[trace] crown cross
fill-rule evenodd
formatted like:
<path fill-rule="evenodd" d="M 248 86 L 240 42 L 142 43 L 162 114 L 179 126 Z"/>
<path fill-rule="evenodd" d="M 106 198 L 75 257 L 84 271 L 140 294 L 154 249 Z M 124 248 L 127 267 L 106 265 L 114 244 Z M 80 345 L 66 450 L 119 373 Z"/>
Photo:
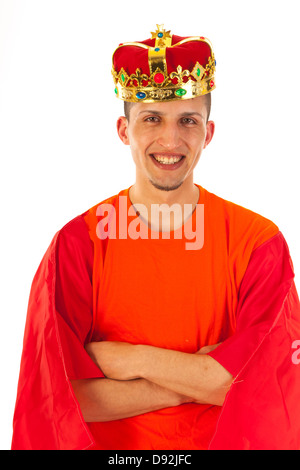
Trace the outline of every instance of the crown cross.
<path fill-rule="evenodd" d="M 172 42 L 171 30 L 167 31 L 164 29 L 164 25 L 163 24 L 161 25 L 157 25 L 157 29 L 155 32 L 151 32 L 152 36 L 153 37 L 151 38 L 156 40 L 155 45 L 156 48 L 160 48 L 167 47 L 171 46 Z"/>

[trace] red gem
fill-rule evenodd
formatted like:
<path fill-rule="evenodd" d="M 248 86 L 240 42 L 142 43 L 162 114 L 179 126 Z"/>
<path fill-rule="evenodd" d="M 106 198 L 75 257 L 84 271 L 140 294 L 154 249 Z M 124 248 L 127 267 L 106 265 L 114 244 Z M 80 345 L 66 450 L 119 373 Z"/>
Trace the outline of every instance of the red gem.
<path fill-rule="evenodd" d="M 210 82 L 210 87 L 212 88 L 214 86 L 214 82 L 212 79 Z"/>
<path fill-rule="evenodd" d="M 155 73 L 154 79 L 155 83 L 156 83 L 160 84 L 164 82 L 165 78 L 163 74 L 161 73 L 157 73 L 156 75 Z"/>

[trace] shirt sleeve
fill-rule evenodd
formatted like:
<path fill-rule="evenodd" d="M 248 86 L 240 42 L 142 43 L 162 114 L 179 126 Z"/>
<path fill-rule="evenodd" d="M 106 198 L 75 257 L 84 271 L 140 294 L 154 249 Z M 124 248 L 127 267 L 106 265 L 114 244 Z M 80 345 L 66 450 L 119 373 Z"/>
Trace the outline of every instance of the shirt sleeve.
<path fill-rule="evenodd" d="M 86 353 L 84 346 L 90 339 L 93 315 L 92 302 L 92 283 L 93 247 L 83 217 L 79 216 L 64 227 L 56 234 L 42 260 L 33 280 L 29 299 L 15 408 L 13 422 L 12 450 L 77 450 L 88 449 L 94 444 L 94 440 L 84 420 L 70 383 L 72 379 L 103 377 L 102 373 Z"/>
<path fill-rule="evenodd" d="M 289 251 L 285 240 L 281 232 L 254 250 L 251 257 L 239 290 L 238 303 L 236 317 L 236 333 L 225 341 L 217 348 L 209 354 L 235 377 L 237 376 L 250 359 L 275 321 L 285 301 L 293 283 L 294 273 Z"/>
<path fill-rule="evenodd" d="M 293 346 L 300 339 L 300 304 L 294 281 L 293 268 L 287 245 L 281 233 L 278 234 L 254 250 L 240 288 L 237 315 L 236 333 L 209 354 L 235 376 L 222 408 L 214 436 L 209 446 L 209 450 L 300 450 L 300 366 L 293 359 Z"/>
<path fill-rule="evenodd" d="M 55 301 L 60 339 L 67 374 L 70 380 L 103 377 L 104 375 L 91 359 L 84 349 L 85 344 L 91 340 L 93 317 L 93 288 L 92 284 L 93 264 L 93 244 L 89 237 L 83 216 L 79 216 L 64 227 L 60 232 L 58 237 L 56 255 L 56 272 Z"/>

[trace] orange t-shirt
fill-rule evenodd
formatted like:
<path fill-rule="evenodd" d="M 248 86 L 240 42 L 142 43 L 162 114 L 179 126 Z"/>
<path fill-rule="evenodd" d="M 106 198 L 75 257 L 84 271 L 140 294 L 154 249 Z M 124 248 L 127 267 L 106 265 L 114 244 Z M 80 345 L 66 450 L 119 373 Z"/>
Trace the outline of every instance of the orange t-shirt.
<path fill-rule="evenodd" d="M 112 205 L 114 209 L 107 218 L 110 222 L 110 238 L 103 242 L 99 237 L 101 230 L 98 223 L 103 220 L 104 212 L 99 211 L 99 204 L 85 213 L 85 221 L 89 228 L 90 237 L 94 244 L 93 289 L 93 341 L 122 341 L 134 344 L 143 344 L 190 353 L 194 353 L 204 346 L 221 342 L 233 334 L 236 326 L 236 312 L 239 288 L 253 250 L 277 233 L 278 229 L 272 222 L 253 212 L 215 196 L 197 185 L 200 191 L 198 207 L 180 231 L 181 239 L 176 231 L 170 232 L 170 238 L 166 238 L 166 234 L 151 232 L 132 209 L 128 188 L 100 204 Z M 221 408 L 217 406 L 190 403 L 129 418 L 105 423 L 89 423 L 90 430 L 96 442 L 96 449 L 131 449 L 206 449 L 213 436 Z M 187 249 L 187 243 L 193 242 L 190 237 L 192 228 L 201 239 L 201 249 Z M 144 239 L 130 236 L 130 224 L 143 234 Z M 192 222 L 188 230 L 183 230 Z M 127 213 L 124 220 L 124 209 Z"/>

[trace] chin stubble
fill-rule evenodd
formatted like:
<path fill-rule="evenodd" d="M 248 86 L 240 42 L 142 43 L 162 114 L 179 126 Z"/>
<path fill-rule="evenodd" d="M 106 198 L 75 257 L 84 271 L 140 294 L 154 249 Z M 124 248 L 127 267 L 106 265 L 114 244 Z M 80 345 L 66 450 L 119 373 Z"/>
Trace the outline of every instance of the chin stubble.
<path fill-rule="evenodd" d="M 181 182 L 171 186 L 164 185 L 164 186 L 161 185 L 156 183 L 150 179 L 151 184 L 157 189 L 164 191 L 172 191 L 177 189 L 181 186 L 183 182 Z"/>

